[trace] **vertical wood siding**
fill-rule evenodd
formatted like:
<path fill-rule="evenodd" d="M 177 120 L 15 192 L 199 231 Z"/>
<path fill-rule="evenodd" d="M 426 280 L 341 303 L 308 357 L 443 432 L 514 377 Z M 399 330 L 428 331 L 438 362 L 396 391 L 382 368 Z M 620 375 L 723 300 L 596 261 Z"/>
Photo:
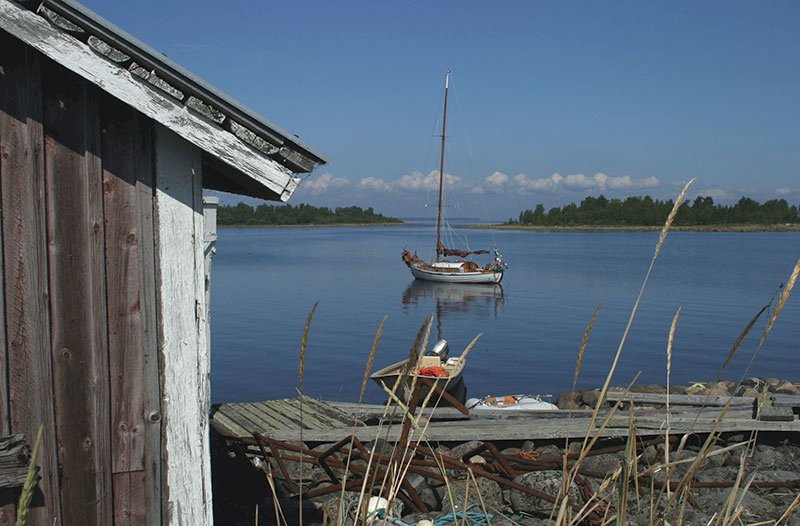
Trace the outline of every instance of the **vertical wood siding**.
<path fill-rule="evenodd" d="M 206 524 L 210 513 L 210 488 L 204 486 L 208 478 L 207 380 L 208 364 L 202 313 L 204 303 L 197 265 L 202 265 L 199 152 L 179 139 L 180 154 L 170 166 L 176 174 L 159 192 L 159 212 L 176 221 L 176 238 L 170 238 L 171 223 L 156 224 L 154 133 L 153 122 L 0 31 L 0 300 L 0 433 L 23 433 L 32 441 L 40 425 L 45 429 L 40 462 L 42 481 L 28 525 L 134 525 L 167 523 L 161 507 L 167 507 L 164 480 L 176 485 L 172 509 L 191 510 L 174 516 L 194 519 L 183 524 Z M 170 307 L 163 299 L 175 295 L 183 300 L 176 321 L 192 325 L 186 336 L 175 331 Z M 162 254 L 174 258 L 162 265 L 178 268 L 190 266 L 190 273 L 164 280 L 156 274 Z M 167 358 L 192 363 L 191 390 L 179 395 L 187 381 Z M 171 419 L 163 417 L 162 402 L 165 381 L 174 382 Z M 14 507 L 0 502 L 0 525 L 14 523 Z M 188 457 L 165 455 L 184 447 L 192 449 Z M 157 294 L 157 284 L 184 290 Z M 182 476 L 194 477 L 197 470 L 200 492 Z M 176 433 L 165 431 L 166 422 L 175 422 Z M 177 206 L 160 206 L 177 195 Z M 170 337 L 169 342 L 159 341 L 159 330 Z M 175 349 L 160 356 L 160 347 Z M 194 463 L 183 471 L 183 461 Z M 173 448 L 163 446 L 168 437 Z M 167 465 L 175 468 L 167 477 Z"/>
<path fill-rule="evenodd" d="M 2 209 L 6 341 L 8 383 L 6 397 L 9 409 L 10 432 L 35 437 L 39 427 L 43 426 L 43 442 L 39 462 L 44 505 L 31 509 L 30 524 L 48 525 L 61 523 L 61 510 L 57 466 L 50 328 L 43 145 L 41 72 L 38 54 L 6 36 L 0 43 L 2 66 L 0 109 L 0 146 L 2 189 Z"/>
<path fill-rule="evenodd" d="M 100 161 L 100 129 L 97 93 L 64 70 L 50 67 L 44 71 L 44 112 L 50 295 L 52 356 L 54 379 L 59 463 L 61 468 L 61 493 L 64 503 L 62 515 L 65 524 L 105 525 L 111 522 L 110 476 L 108 347 L 106 332 L 97 329 L 106 326 L 106 315 L 102 181 Z"/>

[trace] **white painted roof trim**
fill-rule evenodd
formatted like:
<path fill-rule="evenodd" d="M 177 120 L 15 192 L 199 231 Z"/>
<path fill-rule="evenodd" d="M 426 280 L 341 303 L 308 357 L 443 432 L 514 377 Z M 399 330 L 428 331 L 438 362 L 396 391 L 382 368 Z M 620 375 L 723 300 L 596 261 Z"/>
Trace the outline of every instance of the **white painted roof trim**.
<path fill-rule="evenodd" d="M 300 179 L 291 175 L 291 171 L 276 161 L 253 149 L 229 132 L 166 96 L 162 95 L 126 70 L 98 55 L 87 45 L 73 37 L 58 30 L 43 18 L 9 0 L 0 0 L 0 28 L 9 33 L 56 62 L 159 123 L 194 145 L 250 178 L 279 196 L 281 201 L 287 201 L 297 187 Z"/>

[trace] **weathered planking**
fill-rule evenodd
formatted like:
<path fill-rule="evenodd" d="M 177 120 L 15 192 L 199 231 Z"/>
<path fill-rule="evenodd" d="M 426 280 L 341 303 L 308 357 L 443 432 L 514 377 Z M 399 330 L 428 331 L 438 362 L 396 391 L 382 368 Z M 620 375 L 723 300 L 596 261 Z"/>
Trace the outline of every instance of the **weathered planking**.
<path fill-rule="evenodd" d="M 450 425 L 430 426 L 427 430 L 424 438 L 429 441 L 458 442 L 469 440 L 514 441 L 544 439 L 583 438 L 587 432 L 587 419 L 573 420 L 542 420 L 523 422 L 511 425 L 504 421 L 492 426 L 473 426 L 468 423 L 450 423 Z M 303 430 L 303 440 L 307 442 L 335 442 L 353 434 L 361 441 L 382 438 L 391 441 L 398 441 L 401 431 L 400 426 L 379 429 L 375 426 L 326 430 Z M 800 424 L 796 422 L 767 422 L 737 419 L 724 421 L 716 428 L 721 432 L 750 431 L 777 431 L 800 432 Z M 714 421 L 705 421 L 692 426 L 672 426 L 672 434 L 705 433 L 712 431 Z M 299 430 L 288 429 L 271 432 L 269 436 L 278 440 L 288 441 L 301 439 Z M 625 427 L 607 427 L 600 435 L 606 437 L 628 436 L 627 424 Z M 665 432 L 663 428 L 651 429 L 642 428 L 637 431 L 640 436 L 661 435 Z M 590 436 L 597 436 L 597 430 L 593 430 Z"/>
<path fill-rule="evenodd" d="M 670 394 L 668 398 L 670 405 L 676 406 L 683 405 L 690 406 L 721 407 L 730 404 L 730 406 L 753 406 L 754 402 L 754 398 L 750 397 L 737 397 L 694 395 L 686 395 Z M 611 392 L 607 392 L 607 401 L 612 402 L 622 401 L 637 404 L 644 404 L 665 405 L 667 401 L 667 395 L 655 393 L 633 393 Z"/>
<path fill-rule="evenodd" d="M 200 150 L 165 127 L 155 123 L 155 198 L 157 250 L 158 314 L 159 346 L 161 350 L 164 430 L 162 448 L 164 458 L 169 459 L 163 478 L 169 488 L 164 503 L 164 520 L 170 524 L 207 524 L 212 522 L 208 416 L 210 408 L 208 399 L 209 359 L 205 335 L 205 304 L 203 243 L 202 166 Z"/>
<path fill-rule="evenodd" d="M 800 396 L 796 395 L 780 394 L 773 394 L 769 396 L 771 397 L 774 407 L 783 407 L 800 408 Z"/>
<path fill-rule="evenodd" d="M 151 128 L 146 120 L 120 103 L 109 101 L 103 107 L 103 138 L 102 142 L 106 249 L 106 267 L 108 314 L 108 336 L 111 402 L 111 430 L 114 518 L 114 524 L 145 524 L 158 517 L 148 516 L 145 470 L 146 428 L 145 414 L 146 358 L 146 317 L 144 312 L 148 291 L 144 277 L 153 273 L 144 267 L 155 264 L 152 259 L 146 260 L 144 246 L 153 240 L 142 236 L 147 227 L 143 223 L 142 209 L 153 205 L 141 202 L 143 195 L 137 188 L 142 185 L 152 187 Z"/>
<path fill-rule="evenodd" d="M 224 436 L 240 438 L 250 438 L 256 432 L 270 434 L 273 430 L 300 429 L 300 399 L 285 399 L 262 402 L 231 404 L 222 404 L 214 407 L 211 413 L 211 422 L 216 432 Z M 362 422 L 324 402 L 303 397 L 303 430 L 314 430 L 344 429 L 354 426 L 365 426 Z"/>
<path fill-rule="evenodd" d="M 50 291 L 51 335 L 59 462 L 61 469 L 61 494 L 64 504 L 62 518 L 65 525 L 103 525 L 112 523 L 110 490 L 111 486 L 108 365 L 106 328 L 105 275 L 102 211 L 102 173 L 99 160 L 100 132 L 97 98 L 88 96 L 85 82 L 51 63 L 44 73 L 44 113 Z"/>
<path fill-rule="evenodd" d="M 1 394 L 4 406 L 8 402 L 10 431 L 34 437 L 43 426 L 43 437 L 39 461 L 41 478 L 39 486 L 43 493 L 43 506 L 32 508 L 28 517 L 28 524 L 48 526 L 61 523 L 61 502 L 58 482 L 49 314 L 48 302 L 46 225 L 40 58 L 38 54 L 4 33 L 0 33 L 0 57 L 3 73 L 0 77 L 0 146 L 2 190 L 2 211 L 5 311 L 8 386 Z"/>

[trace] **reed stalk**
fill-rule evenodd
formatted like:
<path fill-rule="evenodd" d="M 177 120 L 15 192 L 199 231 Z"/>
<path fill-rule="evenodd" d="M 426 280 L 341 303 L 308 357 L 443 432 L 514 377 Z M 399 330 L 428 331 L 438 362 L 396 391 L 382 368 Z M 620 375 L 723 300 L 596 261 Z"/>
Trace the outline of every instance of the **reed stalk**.
<path fill-rule="evenodd" d="M 17 515 L 15 526 L 24 526 L 27 522 L 30 506 L 36 487 L 39 469 L 37 464 L 43 435 L 43 426 L 39 426 L 36 438 L 29 462 L 26 478 L 23 484 L 18 504 Z"/>

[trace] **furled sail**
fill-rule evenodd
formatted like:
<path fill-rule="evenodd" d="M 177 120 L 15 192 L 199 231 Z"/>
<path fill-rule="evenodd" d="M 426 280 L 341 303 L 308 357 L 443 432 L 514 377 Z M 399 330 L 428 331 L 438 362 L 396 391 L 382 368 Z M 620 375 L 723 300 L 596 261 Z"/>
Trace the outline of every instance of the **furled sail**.
<path fill-rule="evenodd" d="M 472 254 L 487 254 L 489 250 L 475 250 L 475 251 L 446 248 L 440 241 L 437 245 L 437 253 L 444 256 L 449 256 L 466 257 Z"/>

